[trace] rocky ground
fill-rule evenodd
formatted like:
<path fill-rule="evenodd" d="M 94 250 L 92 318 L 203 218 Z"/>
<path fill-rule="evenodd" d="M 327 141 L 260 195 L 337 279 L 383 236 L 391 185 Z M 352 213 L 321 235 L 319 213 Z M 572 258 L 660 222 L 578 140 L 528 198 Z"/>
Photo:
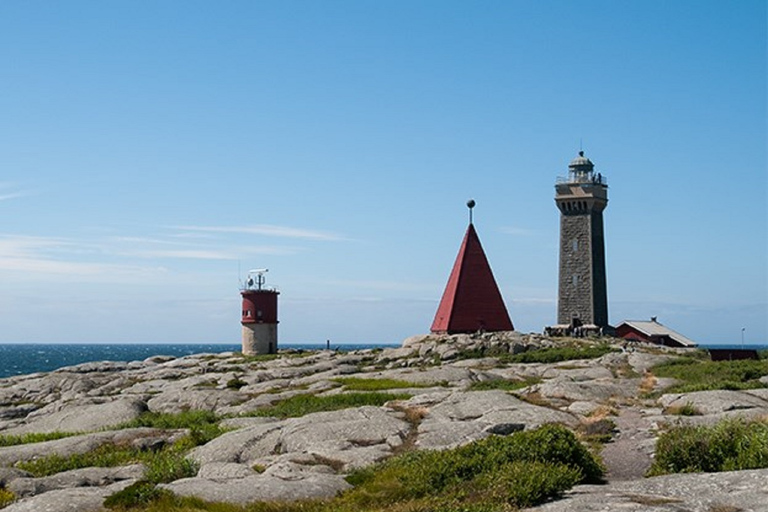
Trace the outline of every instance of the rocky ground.
<path fill-rule="evenodd" d="M 349 470 L 375 463 L 404 448 L 439 449 L 460 445 L 493 434 L 505 434 L 555 421 L 583 432 L 614 422 L 613 440 L 603 448 L 608 484 L 599 486 L 576 486 L 564 499 L 535 508 L 541 511 L 592 510 L 731 512 L 768 510 L 768 470 L 644 477 L 653 455 L 655 435 L 662 424 L 680 421 L 713 423 L 729 415 L 768 416 L 768 389 L 745 391 L 714 391 L 663 395 L 657 400 L 640 400 L 640 392 L 661 389 L 669 383 L 652 378 L 646 371 L 675 353 L 641 349 L 610 353 L 598 359 L 546 364 L 502 364 L 494 357 L 456 358 L 461 352 L 489 350 L 516 353 L 556 343 L 539 336 L 501 333 L 480 336 L 416 337 L 406 340 L 402 348 L 338 353 L 330 351 L 283 355 L 273 360 L 249 360 L 236 353 L 198 355 L 178 358 L 158 357 L 131 363 L 88 363 L 55 371 L 0 380 L 0 436 L 41 432 L 83 432 L 63 439 L 0 448 L 0 485 L 20 498 L 3 511 L 101 511 L 103 498 L 141 478 L 143 466 L 77 469 L 38 479 L 14 467 L 15 463 L 53 454 L 68 456 L 110 443 L 152 448 L 180 437 L 185 432 L 144 428 L 114 429 L 148 411 L 171 413 L 202 408 L 226 416 L 227 433 L 193 450 L 188 456 L 199 465 L 198 475 L 162 485 L 178 495 L 193 495 L 207 500 L 246 503 L 251 501 L 331 496 L 349 487 L 343 477 Z M 388 391 L 413 396 L 377 407 L 368 406 L 283 419 L 247 416 L 253 411 L 297 394 L 329 395 L 349 392 L 334 379 L 348 376 L 405 380 L 415 387 Z M 524 380 L 532 384 L 512 393 L 498 389 L 470 391 L 474 383 L 499 379 Z M 703 414 L 689 417 L 671 416 L 665 410 L 691 403 Z"/>

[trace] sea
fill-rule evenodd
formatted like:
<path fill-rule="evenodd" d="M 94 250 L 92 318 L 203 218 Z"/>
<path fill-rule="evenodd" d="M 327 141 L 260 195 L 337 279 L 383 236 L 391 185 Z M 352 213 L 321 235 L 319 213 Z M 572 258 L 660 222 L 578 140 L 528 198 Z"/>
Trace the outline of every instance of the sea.
<path fill-rule="evenodd" d="M 241 344 L 97 344 L 0 344 L 0 378 L 55 370 L 62 367 L 97 361 L 138 361 L 159 355 L 179 357 L 192 354 L 232 352 L 241 350 Z M 363 349 L 395 347 L 400 345 L 382 344 L 331 344 L 330 349 L 348 351 Z M 281 344 L 280 349 L 315 350 L 326 349 L 326 344 Z"/>

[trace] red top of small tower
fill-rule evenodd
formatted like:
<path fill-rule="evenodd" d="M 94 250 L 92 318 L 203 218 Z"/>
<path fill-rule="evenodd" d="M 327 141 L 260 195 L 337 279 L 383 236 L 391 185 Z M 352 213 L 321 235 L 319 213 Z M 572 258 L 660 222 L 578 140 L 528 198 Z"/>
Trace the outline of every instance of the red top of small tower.
<path fill-rule="evenodd" d="M 470 333 L 480 331 L 505 331 L 514 329 L 513 325 L 474 227 L 471 221 L 471 209 L 474 205 L 474 201 L 470 201 L 470 222 L 452 270 L 431 328 L 432 333 Z"/>
<path fill-rule="evenodd" d="M 263 323 L 278 324 L 277 301 L 278 291 L 274 289 L 264 287 L 265 280 L 264 275 L 268 269 L 260 269 L 249 272 L 249 276 L 246 284 L 241 291 L 242 299 L 242 311 L 241 324 L 259 324 Z"/>

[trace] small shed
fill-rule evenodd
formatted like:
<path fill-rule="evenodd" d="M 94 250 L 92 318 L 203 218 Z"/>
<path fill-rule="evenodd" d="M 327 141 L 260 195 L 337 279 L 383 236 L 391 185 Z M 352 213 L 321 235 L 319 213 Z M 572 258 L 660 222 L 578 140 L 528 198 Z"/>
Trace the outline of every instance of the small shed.
<path fill-rule="evenodd" d="M 697 343 L 681 334 L 663 325 L 657 321 L 656 317 L 652 317 L 650 321 L 632 321 L 628 320 L 624 321 L 616 327 L 616 336 L 632 341 L 641 341 L 665 346 L 685 348 L 693 348 L 698 346 Z"/>

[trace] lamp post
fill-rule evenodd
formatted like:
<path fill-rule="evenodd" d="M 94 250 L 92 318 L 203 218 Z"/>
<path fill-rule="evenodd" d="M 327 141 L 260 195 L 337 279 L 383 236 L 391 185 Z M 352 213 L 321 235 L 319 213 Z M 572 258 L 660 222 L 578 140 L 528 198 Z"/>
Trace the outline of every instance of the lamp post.
<path fill-rule="evenodd" d="M 742 327 L 741 332 L 741 348 L 744 349 L 744 343 L 745 329 L 746 328 Z"/>

